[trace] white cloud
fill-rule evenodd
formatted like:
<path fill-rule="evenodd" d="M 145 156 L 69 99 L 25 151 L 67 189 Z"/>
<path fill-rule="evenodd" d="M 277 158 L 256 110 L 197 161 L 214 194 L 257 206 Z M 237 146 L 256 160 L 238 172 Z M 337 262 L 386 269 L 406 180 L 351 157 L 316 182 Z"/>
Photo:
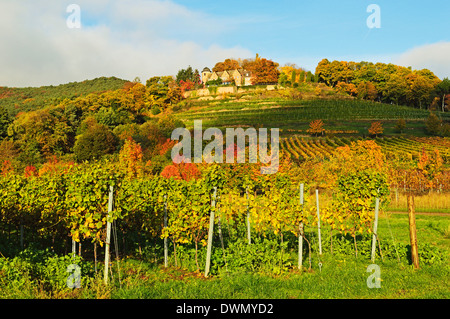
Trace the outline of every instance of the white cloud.
<path fill-rule="evenodd" d="M 423 69 L 425 68 L 430 70 L 437 76 L 442 79 L 445 77 L 450 77 L 450 42 L 436 42 L 438 43 L 428 44 L 411 49 L 400 55 L 399 57 L 395 59 L 393 63 L 405 66 L 410 66 L 414 69 Z"/>
<path fill-rule="evenodd" d="M 138 76 L 143 80 L 155 75 L 175 75 L 178 70 L 190 66 L 200 69 L 230 57 L 252 57 L 253 53 L 239 46 L 224 48 L 214 42 L 214 36 L 227 31 L 227 23 L 212 24 L 213 18 L 202 13 L 193 11 L 170 1 L 114 0 L 89 1 L 85 0 L 76 1 L 81 6 L 82 29 L 69 29 L 66 24 L 66 4 L 48 0 L 33 1 L 29 0 L 14 1 L 10 0 L 2 0 L 0 4 L 0 86 L 38 86 L 90 79 L 101 76 L 114 76 L 131 80 Z M 207 28 L 208 23 L 214 27 Z"/>

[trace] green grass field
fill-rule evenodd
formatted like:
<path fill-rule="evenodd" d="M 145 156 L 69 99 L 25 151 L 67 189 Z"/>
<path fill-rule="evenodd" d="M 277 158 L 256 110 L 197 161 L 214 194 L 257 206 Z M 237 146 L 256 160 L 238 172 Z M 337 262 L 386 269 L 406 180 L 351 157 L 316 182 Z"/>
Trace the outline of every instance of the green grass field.
<path fill-rule="evenodd" d="M 2 274 L 0 282 L 0 298 L 105 298 L 120 299 L 124 298 L 179 299 L 267 299 L 342 298 L 442 298 L 446 299 L 450 297 L 450 216 L 416 215 L 421 269 L 414 270 L 408 258 L 407 248 L 409 243 L 408 218 L 406 214 L 386 214 L 380 217 L 379 228 L 379 237 L 382 244 L 383 258 L 378 254 L 374 263 L 380 267 L 381 288 L 368 288 L 367 280 L 371 273 L 367 272 L 367 267 L 372 263 L 367 252 L 367 245 L 360 241 L 358 258 L 354 254 L 353 247 L 346 252 L 340 251 L 335 240 L 333 254 L 328 243 L 330 237 L 326 229 L 322 230 L 323 245 L 322 266 L 320 271 L 318 264 L 317 243 L 313 239 L 312 266 L 309 270 L 306 248 L 302 272 L 297 269 L 296 243 L 293 237 L 285 251 L 287 266 L 282 271 L 269 273 L 262 268 L 255 272 L 248 268 L 232 269 L 230 260 L 228 269 L 222 266 L 206 279 L 203 274 L 204 258 L 204 247 L 200 253 L 200 272 L 196 272 L 192 258 L 179 253 L 178 263 L 182 266 L 175 268 L 172 251 L 169 259 L 170 267 L 165 270 L 162 260 L 162 251 L 159 246 L 145 247 L 140 255 L 136 253 L 122 258 L 119 263 L 114 260 L 109 285 L 105 287 L 102 282 L 102 264 L 96 276 L 92 271 L 92 261 L 82 261 L 82 287 L 78 289 L 69 289 L 64 285 L 68 275 L 65 271 L 70 259 L 56 262 L 48 257 L 44 267 L 42 254 L 38 255 L 11 259 L 0 259 L 0 270 Z M 215 242 L 213 256 L 221 256 L 220 243 Z M 438 253 L 439 259 L 434 259 L 429 255 Z M 314 229 L 307 230 L 313 238 Z M 384 248 L 383 243 L 389 243 L 389 249 Z"/>
<path fill-rule="evenodd" d="M 202 275 L 171 267 L 167 270 L 161 267 L 134 260 L 126 261 L 127 265 L 138 266 L 142 275 L 152 278 L 145 284 L 130 278 L 126 285 L 111 293 L 111 298 L 172 298 L 191 299 L 202 298 L 206 299 L 251 298 L 289 299 L 298 298 L 450 298 L 450 292 L 450 228 L 450 216 L 438 216 L 416 215 L 419 247 L 426 243 L 438 248 L 443 254 L 443 261 L 435 264 L 422 264 L 420 270 L 414 270 L 409 261 L 401 258 L 400 263 L 394 255 L 391 259 L 384 255 L 384 261 L 378 256 L 375 262 L 381 269 L 381 288 L 368 288 L 366 282 L 369 275 L 366 268 L 372 263 L 369 256 L 342 255 L 336 252 L 332 253 L 325 249 L 320 260 L 323 264 L 321 272 L 318 266 L 318 254 L 313 253 L 311 270 L 298 271 L 296 267 L 296 258 L 295 249 L 289 252 L 293 267 L 277 275 L 272 274 L 256 273 L 250 271 L 230 272 L 222 272 L 205 280 Z M 398 247 L 409 244 L 408 216 L 403 213 L 380 217 L 379 234 L 381 241 L 394 241 Z M 308 268 L 307 261 L 303 264 Z M 325 232 L 324 239 L 328 237 Z"/>

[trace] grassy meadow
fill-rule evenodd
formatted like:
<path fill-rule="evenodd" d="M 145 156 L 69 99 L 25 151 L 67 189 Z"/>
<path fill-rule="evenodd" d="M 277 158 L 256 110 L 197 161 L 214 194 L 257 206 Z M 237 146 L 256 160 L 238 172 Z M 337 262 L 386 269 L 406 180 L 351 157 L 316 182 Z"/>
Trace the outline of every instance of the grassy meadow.
<path fill-rule="evenodd" d="M 333 248 L 330 247 L 330 230 L 322 229 L 323 254 L 319 256 L 317 250 L 317 240 L 314 229 L 305 229 L 312 245 L 311 268 L 309 267 L 308 248 L 304 247 L 303 269 L 298 271 L 296 238 L 286 235 L 284 245 L 271 245 L 265 253 L 273 255 L 259 259 L 261 264 L 257 264 L 257 260 L 243 261 L 238 265 L 235 259 L 244 258 L 237 251 L 245 251 L 247 245 L 233 245 L 230 237 L 225 236 L 225 252 L 228 260 L 227 265 L 220 263 L 213 267 L 213 273 L 205 279 L 203 272 L 205 247 L 200 249 L 201 270 L 196 272 L 192 247 L 179 248 L 176 267 L 173 251 L 169 255 L 169 268 L 164 268 L 161 241 L 154 245 L 148 245 L 113 262 L 109 286 L 103 284 L 102 263 L 98 267 L 97 273 L 93 272 L 93 261 L 88 258 L 80 262 L 82 269 L 82 286 L 78 289 L 70 289 L 65 286 L 67 275 L 65 269 L 70 260 L 56 260 L 43 252 L 23 255 L 1 262 L 0 298 L 68 298 L 157 299 L 262 299 L 347 298 L 355 299 L 366 298 L 450 298 L 450 216 L 416 215 L 420 262 L 420 269 L 414 270 L 408 253 L 409 237 L 408 218 L 407 214 L 385 213 L 380 216 L 378 232 L 382 254 L 378 246 L 375 264 L 380 267 L 381 288 L 368 288 L 367 279 L 370 274 L 366 269 L 370 264 L 370 238 L 357 238 L 358 256 L 354 252 L 353 240 L 339 238 L 338 234 L 333 234 Z M 214 238 L 213 255 L 217 260 L 224 253 L 219 240 Z M 257 249 L 264 249 L 256 234 L 253 239 Z M 283 256 L 279 258 L 281 248 Z M 268 244 L 271 239 L 264 239 Z"/>

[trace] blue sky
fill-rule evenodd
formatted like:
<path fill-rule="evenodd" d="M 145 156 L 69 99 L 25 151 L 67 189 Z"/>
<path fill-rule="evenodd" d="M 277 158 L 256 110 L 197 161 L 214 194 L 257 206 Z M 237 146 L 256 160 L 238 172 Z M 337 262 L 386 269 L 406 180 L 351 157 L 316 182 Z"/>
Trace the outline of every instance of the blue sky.
<path fill-rule="evenodd" d="M 153 75 L 175 75 L 178 70 L 190 65 L 201 70 L 204 66 L 213 67 L 216 62 L 229 58 L 251 58 L 257 53 L 282 64 L 294 63 L 314 72 L 317 63 L 323 58 L 352 61 L 390 62 L 419 69 L 428 68 L 441 78 L 450 76 L 450 0 L 418 1 L 353 0 L 335 1 L 328 0 L 302 1 L 229 0 L 225 1 L 183 0 L 76 0 L 65 1 L 44 0 L 0 0 L 0 71 L 0 86 L 35 86 L 64 83 L 94 78 L 100 76 L 115 76 L 132 80 L 137 75 L 144 81 Z M 69 14 L 65 9 L 72 3 L 80 5 L 81 29 L 69 29 L 66 24 Z M 381 28 L 369 28 L 365 22 L 371 13 L 366 10 L 371 3 L 380 7 Z"/>
<path fill-rule="evenodd" d="M 316 60 L 320 57 L 334 58 L 377 57 L 387 60 L 412 48 L 443 41 L 450 41 L 450 1 L 358 1 L 354 0 L 336 1 L 317 0 L 313 1 L 290 1 L 286 0 L 274 1 L 221 1 L 177 0 L 178 4 L 221 18 L 240 17 L 242 21 L 237 28 L 208 41 L 217 41 L 226 46 L 240 45 L 263 56 L 269 56 L 273 59 L 296 63 L 302 66 L 302 57 Z M 365 22 L 371 13 L 367 13 L 367 6 L 373 3 L 381 8 L 381 29 L 370 29 Z M 305 64 L 311 64 L 308 60 Z M 310 69 L 315 66 L 309 65 Z"/>

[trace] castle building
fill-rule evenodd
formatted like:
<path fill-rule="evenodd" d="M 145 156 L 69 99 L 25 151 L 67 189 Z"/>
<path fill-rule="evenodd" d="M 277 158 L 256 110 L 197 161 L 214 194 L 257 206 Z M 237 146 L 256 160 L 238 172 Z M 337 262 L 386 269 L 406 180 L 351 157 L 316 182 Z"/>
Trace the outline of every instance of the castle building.
<path fill-rule="evenodd" d="M 233 82 L 238 86 L 243 86 L 252 85 L 251 80 L 251 72 L 246 70 L 242 69 L 227 70 L 219 72 L 213 72 L 206 66 L 202 71 L 202 83 L 205 84 L 209 81 L 221 79 L 223 84 L 233 84 Z"/>

